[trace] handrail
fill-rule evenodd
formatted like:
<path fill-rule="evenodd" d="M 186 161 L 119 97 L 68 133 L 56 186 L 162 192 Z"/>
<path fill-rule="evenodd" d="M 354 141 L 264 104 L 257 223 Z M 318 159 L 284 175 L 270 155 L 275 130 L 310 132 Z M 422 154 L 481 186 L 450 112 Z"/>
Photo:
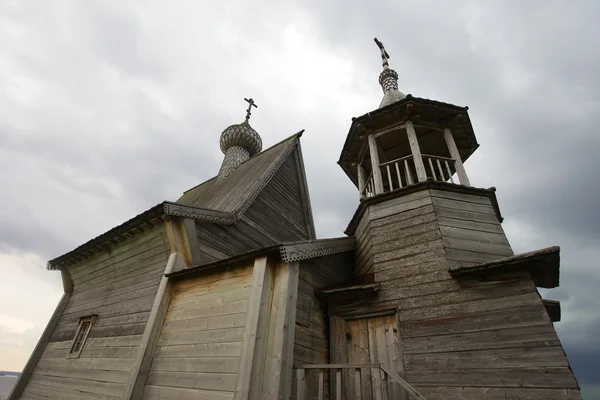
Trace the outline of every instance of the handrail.
<path fill-rule="evenodd" d="M 391 378 L 403 387 L 408 393 L 412 395 L 416 398 L 422 400 L 428 400 L 417 391 L 407 382 L 404 379 L 394 372 L 385 367 L 382 363 L 379 368 Z"/>
<path fill-rule="evenodd" d="M 396 159 L 392 160 L 382 163 L 380 163 L 380 167 L 390 164 L 394 163 L 395 162 L 402 161 L 406 159 L 412 159 L 412 154 Z"/>
<path fill-rule="evenodd" d="M 422 152 L 422 157 L 425 157 L 437 159 L 449 161 L 456 161 L 452 158 L 439 156 L 427 154 L 423 154 Z"/>
<path fill-rule="evenodd" d="M 397 373 L 392 371 L 380 363 L 375 364 L 314 364 L 298 365 L 294 367 L 296 371 L 297 386 L 296 395 L 298 400 L 305 400 L 307 387 L 306 370 L 318 370 L 318 400 L 324 400 L 324 370 L 335 370 L 335 376 L 330 378 L 335 382 L 330 382 L 335 389 L 335 400 L 342 400 L 342 370 L 355 370 L 354 377 L 354 383 L 357 399 L 361 399 L 361 378 L 361 369 L 375 369 L 379 370 L 383 373 L 382 382 L 394 382 L 400 385 L 409 395 L 418 400 L 428 400 Z M 383 400 L 388 400 L 387 383 L 381 387 Z M 351 384 L 346 381 L 346 385 Z"/>
<path fill-rule="evenodd" d="M 345 369 L 368 368 L 380 368 L 381 364 L 310 364 L 297 366 L 296 365 L 295 369 Z"/>

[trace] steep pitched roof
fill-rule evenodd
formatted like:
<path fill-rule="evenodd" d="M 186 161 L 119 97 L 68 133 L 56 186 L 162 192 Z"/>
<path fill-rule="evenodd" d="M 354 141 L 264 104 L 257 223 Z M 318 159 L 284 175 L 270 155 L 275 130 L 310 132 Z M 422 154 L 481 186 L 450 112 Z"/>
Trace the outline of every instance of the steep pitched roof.
<path fill-rule="evenodd" d="M 297 143 L 303 132 L 303 130 L 251 158 L 242 164 L 230 175 L 224 181 L 218 182 L 215 177 L 187 191 L 177 200 L 179 204 L 237 214 L 243 213 L 292 151 L 295 149 Z"/>
<path fill-rule="evenodd" d="M 226 225 L 234 223 L 236 216 L 243 213 L 249 206 L 283 163 L 288 155 L 296 148 L 303 131 L 300 131 L 279 143 L 256 155 L 242 164 L 226 179 L 218 183 L 215 177 L 185 192 L 177 202 L 164 201 L 125 222 L 90 240 L 71 251 L 49 261 L 47 265 L 48 269 L 59 269 L 61 265 L 82 257 L 87 253 L 93 253 L 120 237 L 125 236 L 141 224 L 147 224 L 149 220 L 159 218 L 164 214 L 182 216 Z"/>

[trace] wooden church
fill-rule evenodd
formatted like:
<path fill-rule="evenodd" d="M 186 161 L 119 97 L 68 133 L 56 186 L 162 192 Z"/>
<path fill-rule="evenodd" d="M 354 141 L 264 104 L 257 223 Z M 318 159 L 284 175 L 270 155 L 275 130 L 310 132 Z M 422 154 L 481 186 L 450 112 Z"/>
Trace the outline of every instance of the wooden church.
<path fill-rule="evenodd" d="M 384 96 L 379 108 L 353 119 L 338 163 L 358 189 L 357 207 L 342 238 L 316 239 L 300 143 L 300 132 L 263 151 L 260 136 L 249 124 L 252 99 L 244 122 L 226 128 L 219 141 L 225 156 L 217 176 L 185 192 L 177 201 L 164 201 L 47 264 L 49 269 L 61 271 L 64 287 L 63 296 L 9 399 L 179 400 L 312 399 L 386 400 L 391 399 L 580 399 L 579 388 L 552 323 L 560 319 L 560 303 L 543 299 L 536 288 L 553 288 L 559 285 L 559 247 L 551 247 L 515 256 L 504 233 L 495 190 L 472 187 L 463 164 L 478 147 L 466 107 L 401 94 L 383 46 L 378 40 L 384 66 L 379 78 Z"/>

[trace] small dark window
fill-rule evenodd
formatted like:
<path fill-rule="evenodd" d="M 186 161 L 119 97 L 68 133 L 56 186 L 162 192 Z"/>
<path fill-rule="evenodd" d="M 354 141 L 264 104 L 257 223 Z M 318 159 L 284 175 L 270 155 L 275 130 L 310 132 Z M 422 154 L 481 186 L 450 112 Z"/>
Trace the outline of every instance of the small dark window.
<path fill-rule="evenodd" d="M 80 318 L 77 330 L 68 354 L 67 357 L 70 358 L 78 358 L 84 345 L 93 324 L 96 318 L 96 315 L 93 315 Z"/>

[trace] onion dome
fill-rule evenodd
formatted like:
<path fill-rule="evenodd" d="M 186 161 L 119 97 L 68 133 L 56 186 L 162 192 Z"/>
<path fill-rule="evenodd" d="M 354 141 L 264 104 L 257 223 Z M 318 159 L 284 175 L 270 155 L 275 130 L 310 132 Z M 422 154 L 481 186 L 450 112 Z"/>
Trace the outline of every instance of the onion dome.
<path fill-rule="evenodd" d="M 225 156 L 217 178 L 218 183 L 233 173 L 238 166 L 262 150 L 262 140 L 258 133 L 250 126 L 249 121 L 252 107 L 257 107 L 253 99 L 245 99 L 249 104 L 246 116 L 245 121 L 239 124 L 229 126 L 222 133 L 220 139 L 220 147 Z"/>
<path fill-rule="evenodd" d="M 262 141 L 259 135 L 250 125 L 246 119 L 245 121 L 240 124 L 232 125 L 226 128 L 221 135 L 220 140 L 220 148 L 225 155 L 228 149 L 234 146 L 240 147 L 248 151 L 249 155 L 252 156 L 258 153 L 262 150 Z"/>

